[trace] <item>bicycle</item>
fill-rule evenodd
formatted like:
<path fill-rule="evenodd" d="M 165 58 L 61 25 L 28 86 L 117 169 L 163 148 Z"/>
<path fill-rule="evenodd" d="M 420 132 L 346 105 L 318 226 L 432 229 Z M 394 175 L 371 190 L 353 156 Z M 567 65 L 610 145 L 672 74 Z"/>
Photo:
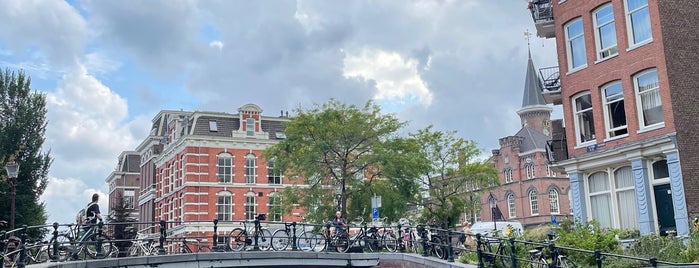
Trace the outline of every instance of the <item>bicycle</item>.
<path fill-rule="evenodd" d="M 26 245 L 27 253 L 27 264 L 35 264 L 47 262 L 50 260 L 48 253 L 48 241 L 38 241 L 33 243 L 29 243 Z"/>
<path fill-rule="evenodd" d="M 82 255 L 84 260 L 88 256 L 94 259 L 113 257 L 114 253 L 118 254 L 118 248 L 115 252 L 116 246 L 111 244 L 111 240 L 108 236 L 96 232 L 98 227 L 94 224 L 90 224 L 85 230 L 84 234 L 80 235 L 80 231 L 81 225 L 76 225 L 70 224 L 67 231 L 60 232 L 58 236 L 51 239 L 48 246 L 48 253 L 51 258 L 61 261 L 65 261 L 70 257 L 77 260 Z M 101 242 L 101 248 L 97 246 Z"/>
<path fill-rule="evenodd" d="M 284 228 L 276 230 L 271 237 L 271 244 L 272 248 L 276 251 L 282 251 L 287 249 L 294 239 L 293 234 L 291 227 L 295 228 L 296 224 L 294 223 L 284 223 Z M 306 231 L 305 228 L 297 236 L 295 241 L 297 248 L 303 251 L 312 251 L 322 242 L 324 246 L 324 240 L 318 240 L 319 236 L 315 232 L 311 231 Z"/>
<path fill-rule="evenodd" d="M 489 267 L 494 267 L 498 266 L 507 268 L 512 267 L 512 259 L 511 254 L 512 252 L 510 247 L 505 240 L 495 237 L 490 237 L 486 236 L 482 238 L 481 245 L 483 254 L 482 255 L 483 261 L 487 263 Z"/>
<path fill-rule="evenodd" d="M 271 248 L 271 239 L 272 235 L 270 231 L 260 225 L 260 220 L 266 220 L 266 214 L 259 214 L 253 222 L 254 226 L 248 229 L 247 224 L 249 221 L 243 221 L 243 228 L 238 227 L 232 230 L 229 234 L 229 248 L 234 251 L 240 251 L 257 243 L 257 247 L 261 250 L 267 250 Z M 253 241 L 255 235 L 259 236 L 257 241 Z M 253 239 L 250 238 L 251 235 Z"/>
<path fill-rule="evenodd" d="M 182 253 L 194 253 L 207 252 L 211 252 L 211 248 L 206 244 L 202 244 L 202 239 L 197 237 L 195 240 L 197 241 L 196 244 L 191 244 L 191 243 L 187 241 L 186 237 L 183 237 L 181 241 L 180 247 Z M 191 246 L 195 246 L 194 247 L 197 251 L 193 251 Z"/>
<path fill-rule="evenodd" d="M 538 245 L 533 249 L 528 251 L 530 255 L 530 267 L 535 268 L 546 268 L 551 267 L 548 262 L 543 253 L 544 245 Z M 570 268 L 577 268 L 578 266 L 572 260 L 568 259 L 565 255 L 560 253 L 557 249 L 553 249 L 555 250 L 554 255 L 556 256 L 553 260 L 552 267 Z M 557 235 L 554 239 L 553 234 L 549 236 L 553 238 L 548 241 L 553 242 L 558 239 Z"/>
<path fill-rule="evenodd" d="M 155 236 L 154 234 L 148 234 L 144 232 L 154 227 L 149 227 L 142 230 L 137 231 L 136 236 L 132 244 L 128 250 L 129 254 L 128 256 L 148 256 L 157 254 L 158 249 L 158 245 L 155 243 L 153 243 Z"/>
<path fill-rule="evenodd" d="M 3 230 L 0 234 L 0 254 L 2 258 L 2 263 L 3 267 L 16 267 L 19 262 L 20 252 L 20 246 L 21 240 L 17 236 L 11 235 L 6 238 L 7 233 Z M 4 226 L 8 223 L 5 221 L 0 221 L 0 225 Z M 13 234 L 13 231 L 8 232 Z"/>

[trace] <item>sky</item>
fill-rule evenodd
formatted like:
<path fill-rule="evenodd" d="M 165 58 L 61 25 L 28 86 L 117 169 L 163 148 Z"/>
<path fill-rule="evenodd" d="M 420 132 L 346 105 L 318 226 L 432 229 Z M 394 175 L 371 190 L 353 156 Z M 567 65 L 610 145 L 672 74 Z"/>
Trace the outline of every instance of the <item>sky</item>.
<path fill-rule="evenodd" d="M 459 137 L 475 141 L 487 156 L 491 150 L 499 148 L 498 139 L 515 133 L 521 126 L 516 112 L 521 106 L 528 48 L 525 31 L 536 32 L 525 0 L 394 0 L 380 1 L 358 0 L 275 0 L 247 1 L 141 0 L 106 1 L 74 0 L 1 0 L 0 5 L 0 68 L 23 71 L 30 76 L 33 90 L 47 95 L 48 123 L 44 148 L 54 159 L 49 174 L 49 185 L 41 198 L 46 204 L 49 222 L 72 222 L 78 210 L 84 207 L 94 192 L 102 194 L 102 212 L 106 213 L 107 177 L 115 170 L 120 152 L 134 149 L 147 135 L 153 118 L 159 110 L 197 110 L 236 113 L 238 108 L 248 103 L 258 104 L 267 116 L 279 116 L 279 112 L 311 107 L 334 98 L 344 103 L 361 105 L 370 99 L 379 104 L 385 113 L 392 113 L 407 123 L 406 133 L 432 125 L 440 131 L 455 131 Z M 531 55 L 537 69 L 557 65 L 554 39 L 530 38 Z"/>

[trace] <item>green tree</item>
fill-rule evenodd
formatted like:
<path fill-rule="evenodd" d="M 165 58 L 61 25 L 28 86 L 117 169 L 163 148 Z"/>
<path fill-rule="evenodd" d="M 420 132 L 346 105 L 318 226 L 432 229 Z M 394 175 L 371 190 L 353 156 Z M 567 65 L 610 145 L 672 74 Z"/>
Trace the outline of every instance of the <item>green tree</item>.
<path fill-rule="evenodd" d="M 429 194 L 422 202 L 424 208 L 422 216 L 424 221 L 433 221 L 442 226 L 453 226 L 459 219 L 461 213 L 478 202 L 478 198 L 473 199 L 472 189 L 497 183 L 498 173 L 488 160 L 478 160 L 481 151 L 474 142 L 455 137 L 455 131 L 445 132 L 435 131 L 431 125 L 411 135 L 422 146 L 420 156 L 428 161 L 430 165 L 420 177 L 422 188 Z"/>
<path fill-rule="evenodd" d="M 416 173 L 415 162 L 411 156 L 417 153 L 419 148 L 414 141 L 399 137 L 396 132 L 407 123 L 401 122 L 392 115 L 383 115 L 377 105 L 370 101 L 361 108 L 354 105 L 347 105 L 331 99 L 330 101 L 307 110 L 297 109 L 296 114 L 286 125 L 286 139 L 264 151 L 263 158 L 274 159 L 279 168 L 288 176 L 300 178 L 301 184 L 287 189 L 284 194 L 284 204 L 299 204 L 308 212 L 307 219 L 315 221 L 325 220 L 332 216 L 334 210 L 340 210 L 347 216 L 348 202 L 360 202 L 370 205 L 370 200 L 363 194 L 370 190 L 375 181 L 384 180 L 389 184 L 409 192 L 401 193 L 407 196 L 414 196 L 414 191 L 419 188 L 415 184 Z M 353 206 L 358 211 L 350 211 L 350 219 L 361 215 L 365 212 L 363 207 Z"/>
<path fill-rule="evenodd" d="M 137 231 L 133 223 L 138 221 L 131 215 L 132 209 L 126 208 L 124 202 L 122 194 L 118 194 L 116 200 L 110 206 L 110 212 L 107 218 L 112 238 L 116 240 L 115 245 L 119 250 L 120 253 L 128 254 L 128 250 L 131 245 L 131 240 L 135 238 Z"/>
<path fill-rule="evenodd" d="M 15 226 L 29 225 L 43 225 L 46 221 L 45 205 L 38 200 L 48 184 L 47 174 L 52 161 L 49 152 L 42 152 L 46 127 L 46 94 L 31 91 L 30 80 L 22 71 L 15 73 L 6 68 L 5 72 L 0 71 L 0 163 L 4 167 L 7 162 L 14 161 L 20 164 L 20 171 L 17 179 L 16 190 L 16 201 Z M 5 173 L 0 181 L 0 209 L 0 218 L 9 221 L 11 197 L 4 191 L 9 191 L 9 184 Z M 30 234 L 35 237 L 40 235 L 37 231 Z"/>

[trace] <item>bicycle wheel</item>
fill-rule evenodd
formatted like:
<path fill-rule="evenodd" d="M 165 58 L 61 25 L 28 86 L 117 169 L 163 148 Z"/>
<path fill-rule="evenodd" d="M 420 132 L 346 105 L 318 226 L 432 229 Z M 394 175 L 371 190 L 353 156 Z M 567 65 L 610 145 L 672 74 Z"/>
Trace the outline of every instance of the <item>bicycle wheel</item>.
<path fill-rule="evenodd" d="M 390 252 L 396 252 L 398 244 L 397 238 L 395 234 L 393 233 L 387 233 L 382 236 L 382 240 L 381 244 Z"/>
<path fill-rule="evenodd" d="M 337 252 L 339 252 L 344 253 L 348 251 L 352 243 L 352 240 L 346 235 L 342 235 L 344 236 L 340 236 L 333 238 L 335 247 Z"/>
<path fill-rule="evenodd" d="M 271 240 L 271 245 L 273 250 L 277 251 L 281 251 L 286 250 L 290 242 L 290 237 L 287 231 L 282 229 L 278 230 L 276 230 L 273 234 Z"/>
<path fill-rule="evenodd" d="M 377 234 L 373 233 L 364 237 L 365 244 L 369 251 L 372 252 L 377 252 L 379 251 L 381 247 L 380 242 L 381 242 L 381 238 Z"/>
<path fill-rule="evenodd" d="M 311 232 L 305 232 L 301 233 L 297 239 L 297 247 L 299 250 L 306 251 L 310 251 L 314 250 L 315 242 L 315 235 Z"/>
<path fill-rule="evenodd" d="M 234 251 L 239 251 L 243 250 L 246 246 L 247 242 L 247 236 L 246 231 L 240 228 L 234 228 L 229 234 L 229 248 Z"/>
<path fill-rule="evenodd" d="M 107 258 L 118 258 L 119 256 L 119 251 L 118 247 L 114 244 L 112 244 L 110 252 L 106 257 Z"/>
<path fill-rule="evenodd" d="M 60 261 L 65 261 L 70 255 L 70 250 L 72 243 L 73 245 L 73 240 L 69 237 L 65 235 L 57 235 L 56 239 L 52 238 L 49 243 L 47 251 L 50 258 Z M 55 247 L 56 240 L 58 243 L 57 247 Z M 53 254 L 55 250 L 56 254 Z"/>
<path fill-rule="evenodd" d="M 261 250 L 265 251 L 270 249 L 271 247 L 272 232 L 268 229 L 262 229 L 258 237 L 258 246 Z"/>
<path fill-rule="evenodd" d="M 568 268 L 577 268 L 578 266 L 573 261 L 569 259 L 565 256 L 559 255 L 559 266 L 557 267 Z"/>
<path fill-rule="evenodd" d="M 196 252 L 201 253 L 199 252 L 204 253 L 211 252 L 211 248 L 207 245 L 203 246 L 198 246 L 197 249 L 198 251 Z"/>
<path fill-rule="evenodd" d="M 97 259 L 101 258 L 105 258 L 111 254 L 112 248 L 112 244 L 111 239 L 103 234 L 102 235 L 98 234 L 92 234 L 83 242 L 83 246 L 88 255 L 92 258 L 96 258 Z M 101 242 L 101 247 L 99 246 Z"/>
<path fill-rule="evenodd" d="M 433 237 L 431 242 L 432 242 L 433 253 L 434 253 L 436 257 L 442 259 L 446 259 L 447 252 L 446 251 L 442 244 L 441 246 L 441 241 L 439 238 L 435 237 Z"/>
<path fill-rule="evenodd" d="M 513 267 L 512 262 L 512 253 L 511 248 L 509 244 L 509 242 L 501 241 L 501 242 L 498 248 L 498 252 L 500 260 L 500 264 L 501 263 L 503 267 L 508 268 Z"/>
<path fill-rule="evenodd" d="M 140 255 L 144 254 L 142 248 L 141 250 L 141 246 L 137 242 L 133 244 L 132 245 L 128 250 L 128 256 L 131 257 L 142 256 Z"/>
<path fill-rule="evenodd" d="M 326 250 L 327 246 L 327 242 L 326 237 L 323 233 L 317 232 L 313 232 L 313 233 L 315 237 L 315 243 L 313 246 L 313 250 L 316 252 L 321 252 Z"/>

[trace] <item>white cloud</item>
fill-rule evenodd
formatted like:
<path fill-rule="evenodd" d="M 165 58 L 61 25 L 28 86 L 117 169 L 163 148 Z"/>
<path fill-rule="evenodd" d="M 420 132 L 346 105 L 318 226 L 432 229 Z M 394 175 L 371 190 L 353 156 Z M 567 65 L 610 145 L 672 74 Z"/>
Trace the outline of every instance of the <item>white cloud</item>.
<path fill-rule="evenodd" d="M 219 40 L 214 40 L 216 41 L 211 41 L 209 44 L 209 46 L 213 48 L 217 48 L 218 50 L 222 50 L 223 46 L 224 48 L 224 43 Z"/>
<path fill-rule="evenodd" d="M 86 206 L 91 200 L 91 196 L 95 193 L 100 194 L 99 202 L 100 210 L 102 214 L 106 215 L 108 210 L 108 194 L 106 194 L 104 189 L 97 189 L 89 187 L 86 183 L 79 179 L 73 178 L 62 179 L 50 176 L 48 185 L 44 193 L 41 197 L 41 201 L 45 202 L 48 214 L 48 222 L 70 223 L 75 221 L 75 217 L 78 211 Z"/>
<path fill-rule="evenodd" d="M 425 82 L 420 76 L 418 69 L 419 61 L 410 58 L 406 59 L 396 52 L 388 52 L 377 49 L 366 49 L 366 48 L 355 54 L 348 53 L 344 60 L 343 75 L 348 78 L 355 77 L 375 81 L 377 91 L 373 98 L 379 100 L 383 100 L 408 104 L 416 100 L 424 106 L 431 106 L 433 95 Z"/>

